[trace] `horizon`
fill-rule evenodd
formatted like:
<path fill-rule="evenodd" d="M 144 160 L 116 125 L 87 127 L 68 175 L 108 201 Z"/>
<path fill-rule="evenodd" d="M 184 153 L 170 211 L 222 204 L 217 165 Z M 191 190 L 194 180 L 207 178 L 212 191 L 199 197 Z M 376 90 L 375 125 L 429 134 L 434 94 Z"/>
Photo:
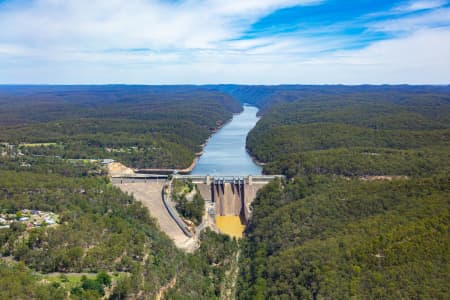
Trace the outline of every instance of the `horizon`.
<path fill-rule="evenodd" d="M 0 83 L 0 87 L 16 86 L 19 87 L 48 86 L 55 86 L 82 87 L 97 86 L 101 87 L 106 86 L 126 86 L 159 87 L 174 87 L 178 86 L 195 87 L 220 86 L 240 86 L 265 87 L 263 86 L 272 87 L 308 86 L 317 87 L 323 86 L 326 87 L 365 87 L 363 86 L 382 87 L 384 86 L 389 87 L 444 87 L 450 86 L 450 83 L 434 84 L 433 83 L 427 84 L 423 84 L 419 83 L 415 84 L 406 83 L 380 84 L 363 83 L 359 84 L 338 84 L 340 83 L 330 84 L 326 83 L 310 84 L 295 83 L 289 84 L 280 83 L 274 84 L 261 84 L 257 83 L 253 84 L 229 83 L 223 83 L 211 84 L 207 83 L 191 84 L 178 83 L 170 84 L 157 84 L 135 83 L 64 83 L 60 84 L 56 83 L 7 83 L 9 84 Z"/>
<path fill-rule="evenodd" d="M 225 84 L 248 85 L 448 85 L 450 78 L 450 0 L 383 0 L 379 1 L 363 0 L 356 3 L 340 0 L 277 0 L 232 2 L 221 0 L 118 0 L 113 2 L 101 0 L 87 1 L 38 0 L 34 1 L 0 0 L 0 50 L 0 85 L 107 85 L 116 84 L 139 85 L 210 85 Z"/>

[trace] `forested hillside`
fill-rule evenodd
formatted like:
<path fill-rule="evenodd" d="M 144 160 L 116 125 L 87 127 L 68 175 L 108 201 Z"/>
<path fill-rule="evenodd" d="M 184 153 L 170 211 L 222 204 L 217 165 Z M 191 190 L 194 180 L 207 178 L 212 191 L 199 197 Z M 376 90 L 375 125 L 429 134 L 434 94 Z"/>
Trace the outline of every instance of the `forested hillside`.
<path fill-rule="evenodd" d="M 213 85 L 206 88 L 221 91 L 229 94 L 243 103 L 248 103 L 256 106 L 260 108 L 260 114 L 264 114 L 268 109 L 279 103 L 294 102 L 300 100 L 310 100 L 314 98 L 331 96 L 336 99 L 343 99 L 350 95 L 355 96 L 362 96 L 359 98 L 364 98 L 368 95 L 376 96 L 380 99 L 390 98 L 392 100 L 401 101 L 405 100 L 405 96 L 413 94 L 425 96 L 444 96 L 450 94 L 450 86 L 426 86 L 394 85 L 366 85 L 356 86 L 334 85 L 258 85 Z"/>
<path fill-rule="evenodd" d="M 142 204 L 111 185 L 102 166 L 94 159 L 111 158 L 133 167 L 150 168 L 185 168 L 191 164 L 195 155 L 212 132 L 242 109 L 240 104 L 228 95 L 191 86 L 161 87 L 137 86 L 0 86 L 0 299 L 99 299 L 103 297 L 111 299 L 150 299 L 170 293 L 170 298 L 185 299 L 210 299 L 219 298 L 224 288 L 231 262 L 236 260 L 237 242 L 225 236 L 205 230 L 201 236 L 201 246 L 192 254 L 184 253 L 163 233 Z"/>
<path fill-rule="evenodd" d="M 361 87 L 350 88 L 346 87 L 349 91 L 330 95 L 319 94 L 306 97 L 287 91 L 282 95 L 291 95 L 284 101 L 280 103 L 280 96 L 275 97 L 273 105 L 247 137 L 247 146 L 251 154 L 260 161 L 266 163 L 265 172 L 282 173 L 289 176 L 315 174 L 336 174 L 349 176 L 364 175 L 400 175 L 431 174 L 438 170 L 442 171 L 449 165 L 450 133 L 450 92 L 442 93 L 442 87 L 435 90 L 430 87 L 419 92 L 417 88 L 380 91 L 370 87 L 366 91 Z"/>
<path fill-rule="evenodd" d="M 434 176 L 430 178 L 388 181 L 375 181 L 347 180 L 343 178 L 328 176 L 314 176 L 285 183 L 275 182 L 266 187 L 253 204 L 253 217 L 247 232 L 247 238 L 242 250 L 241 273 L 238 290 L 240 299 L 351 299 L 448 299 L 450 276 L 450 243 L 449 226 L 450 196 L 448 176 Z"/>
<path fill-rule="evenodd" d="M 264 116 L 248 136 L 247 147 L 256 158 L 265 163 L 264 172 L 287 174 L 287 180 L 274 182 L 262 190 L 253 204 L 253 215 L 246 232 L 247 236 L 242 249 L 241 270 L 238 287 L 238 299 L 448 299 L 450 287 L 450 199 L 450 92 L 444 92 L 449 87 L 353 87 L 336 88 L 334 93 L 325 94 L 333 88 L 325 87 L 323 92 L 307 96 L 304 91 L 285 91 L 275 93 L 265 100 Z"/>
<path fill-rule="evenodd" d="M 15 144 L 23 143 L 23 153 L 35 155 L 58 156 L 65 158 L 111 158 L 136 168 L 187 168 L 192 162 L 196 152 L 202 150 L 200 146 L 208 138 L 212 131 L 232 117 L 232 113 L 241 111 L 241 105 L 228 95 L 214 91 L 209 91 L 191 86 L 175 86 L 171 87 L 145 86 L 0 86 L 0 141 Z"/>
<path fill-rule="evenodd" d="M 17 156 L 1 149 L 6 155 L 0 156 L 0 201 L 1 223 L 9 222 L 7 218 L 14 218 L 11 224 L 0 227 L 0 299 L 66 299 L 69 292 L 72 299 L 98 299 L 107 292 L 109 299 L 123 299 L 131 297 L 155 297 L 164 286 L 176 281 L 171 293 L 175 298 L 208 299 L 219 297 L 228 266 L 227 262 L 234 258 L 237 247 L 236 242 L 212 232 L 204 232 L 201 240 L 207 240 L 194 254 L 187 254 L 177 249 L 171 240 L 159 230 L 157 225 L 143 205 L 111 185 L 106 177 L 102 176 L 98 165 L 79 162 L 70 162 L 56 158 Z M 43 213 L 55 215 L 58 219 L 32 222 L 32 218 Z M 29 217 L 23 211 L 30 211 Z"/>
<path fill-rule="evenodd" d="M 197 87 L 190 86 L 158 87 L 134 86 L 1 86 L 0 94 L 0 299 L 87 299 L 98 299 L 104 296 L 111 299 L 142 298 L 160 295 L 170 299 L 215 299 L 236 293 L 237 299 L 448 299 L 450 287 L 450 92 L 449 87 L 367 86 L 287 86 L 259 87 L 225 85 Z M 112 158 L 134 167 L 182 168 L 188 166 L 211 132 L 242 109 L 238 101 L 260 106 L 262 117 L 247 139 L 247 148 L 254 157 L 264 163 L 264 173 L 287 175 L 286 179 L 274 181 L 261 190 L 252 205 L 252 216 L 241 243 L 210 231 L 203 231 L 200 248 L 191 254 L 182 253 L 161 231 L 144 206 L 110 184 L 100 164 L 84 158 Z M 200 198 L 190 206 L 180 200 L 178 207 L 185 216 L 198 223 L 204 202 Z M 237 269 L 240 273 L 236 286 L 230 275 Z"/>

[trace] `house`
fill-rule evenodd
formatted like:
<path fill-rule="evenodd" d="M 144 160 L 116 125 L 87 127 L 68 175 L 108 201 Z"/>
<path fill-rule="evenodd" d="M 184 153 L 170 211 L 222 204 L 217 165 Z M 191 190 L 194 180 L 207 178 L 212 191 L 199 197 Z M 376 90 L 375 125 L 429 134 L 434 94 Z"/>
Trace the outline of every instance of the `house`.
<path fill-rule="evenodd" d="M 103 165 L 105 165 L 115 162 L 115 160 L 113 159 L 103 159 L 99 162 Z"/>
<path fill-rule="evenodd" d="M 50 218 L 46 218 L 45 221 L 48 225 L 52 225 L 56 223 L 53 219 L 49 217 Z"/>

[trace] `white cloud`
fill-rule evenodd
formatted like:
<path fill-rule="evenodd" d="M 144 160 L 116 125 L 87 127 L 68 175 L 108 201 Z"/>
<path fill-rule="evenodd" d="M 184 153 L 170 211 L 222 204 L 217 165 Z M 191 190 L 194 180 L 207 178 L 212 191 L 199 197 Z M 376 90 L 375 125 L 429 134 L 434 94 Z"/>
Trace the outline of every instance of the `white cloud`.
<path fill-rule="evenodd" d="M 395 8 L 394 11 L 403 12 L 410 12 L 414 11 L 430 9 L 437 8 L 441 7 L 447 3 L 447 1 L 443 0 L 419 0 L 417 1 L 412 1 L 408 3 L 402 5 Z"/>
<path fill-rule="evenodd" d="M 215 43 L 238 36 L 254 20 L 279 8 L 295 5 L 312 3 L 318 1 L 304 0 L 261 0 L 238 1 L 213 0 L 209 1 L 194 0 L 171 3 L 152 0 L 66 0 L 62 1 L 54 0 L 40 0 L 31 2 L 27 7 L 15 6 L 7 7 L 0 11 L 0 41 L 8 41 L 18 43 L 26 43 L 43 47 L 53 48 L 78 46 L 80 48 L 98 49 L 116 47 L 147 47 L 155 49 L 175 48 L 205 48 L 214 47 Z"/>
<path fill-rule="evenodd" d="M 402 18 L 398 18 L 385 21 L 377 22 L 370 25 L 371 30 L 386 32 L 412 32 L 426 28 L 444 26 L 450 26 L 450 8 L 443 8 L 441 9 L 435 10 L 425 13 Z"/>
<path fill-rule="evenodd" d="M 10 1 L 8 5 L 0 5 L 0 83 L 197 83 L 335 83 L 447 83 L 450 78 L 450 32 L 447 28 L 433 29 L 437 23 L 447 22 L 450 18 L 450 10 L 444 8 L 412 17 L 375 23 L 370 25 L 370 30 L 392 33 L 408 32 L 400 38 L 374 43 L 365 49 L 334 51 L 347 42 L 345 37 L 313 37 L 299 33 L 290 35 L 262 37 L 244 40 L 240 38 L 253 22 L 278 9 L 298 5 L 308 5 L 320 2 L 312 0 L 255 0 L 239 1 L 217 0 L 191 0 L 172 2 L 163 2 L 155 0 L 35 0 L 25 7 Z M 410 1 L 410 7 L 425 7 L 422 2 L 437 6 L 440 1 Z"/>
<path fill-rule="evenodd" d="M 364 49 L 353 51 L 341 51 L 336 53 L 331 56 L 320 61 L 311 60 L 308 64 L 316 66 L 322 71 L 328 70 L 329 74 L 333 74 L 334 82 L 359 83 L 401 83 L 430 84 L 434 83 L 443 84 L 448 84 L 450 77 L 450 33 L 450 29 L 432 30 L 428 29 L 419 31 L 410 36 L 403 38 L 378 42 Z"/>

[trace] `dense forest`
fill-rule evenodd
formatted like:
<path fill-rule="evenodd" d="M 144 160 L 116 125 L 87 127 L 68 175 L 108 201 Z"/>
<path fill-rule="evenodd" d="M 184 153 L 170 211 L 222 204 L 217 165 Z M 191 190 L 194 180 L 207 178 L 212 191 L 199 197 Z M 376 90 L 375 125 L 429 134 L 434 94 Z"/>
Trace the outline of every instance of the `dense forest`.
<path fill-rule="evenodd" d="M 347 180 L 343 178 L 327 176 L 312 176 L 286 183 L 272 182 L 259 196 L 254 203 L 253 215 L 242 250 L 241 273 L 238 290 L 240 299 L 403 299 L 448 299 L 450 276 L 450 243 L 449 226 L 450 196 L 448 176 L 434 176 L 430 178 L 388 181 L 375 181 Z"/>
<path fill-rule="evenodd" d="M 233 113 L 241 111 L 241 105 L 231 97 L 221 92 L 202 89 L 191 86 L 162 87 L 142 86 L 114 86 L 0 86 L 0 142 L 7 142 L 13 144 L 22 144 L 22 153 L 33 155 L 58 156 L 65 158 L 79 159 L 84 158 L 110 158 L 136 168 L 187 168 L 211 132 L 231 118 Z"/>
<path fill-rule="evenodd" d="M 316 93 L 310 91 L 319 88 L 298 86 L 279 91 L 273 91 L 258 104 L 263 110 L 263 117 L 247 137 L 247 146 L 251 154 L 265 164 L 264 173 L 286 174 L 287 180 L 272 182 L 261 191 L 253 204 L 253 215 L 246 232 L 240 264 L 241 272 L 238 284 L 238 299 L 448 299 L 450 287 L 450 176 L 450 92 L 448 87 L 326 87 Z"/>
<path fill-rule="evenodd" d="M 142 204 L 111 185 L 103 167 L 94 159 L 111 158 L 133 167 L 144 168 L 185 168 L 191 164 L 196 153 L 211 133 L 242 109 L 240 103 L 223 93 L 190 86 L 166 87 L 132 86 L 0 86 L 0 269 L 0 299 L 68 299 L 97 299 L 104 297 L 111 299 L 143 298 L 148 299 L 169 294 L 171 299 L 218 299 L 229 284 L 227 272 L 236 263 L 237 241 L 207 230 L 201 233 L 199 248 L 193 253 L 186 253 L 176 248 L 173 242 L 163 233 Z M 187 213 L 194 210 L 193 220 L 199 219 L 197 210 L 185 207 Z M 43 219 L 36 223 L 35 217 Z"/>
<path fill-rule="evenodd" d="M 448 299 L 450 287 L 450 88 L 446 86 L 250 86 L 224 85 L 198 86 L 0 86 L 0 299 L 100 299 L 154 298 L 159 295 L 169 299 L 217 299 L 222 298 L 261 299 Z M 202 231 L 200 247 L 193 253 L 181 252 L 160 229 L 143 204 L 111 185 L 104 168 L 92 158 L 112 158 L 131 166 L 143 168 L 186 168 L 210 134 L 240 110 L 242 102 L 259 106 L 262 117 L 246 139 L 249 152 L 264 165 L 264 173 L 286 175 L 285 179 L 273 181 L 260 191 L 252 205 L 252 217 L 240 242 L 208 230 Z M 193 185 L 188 182 L 177 185 L 174 194 L 179 212 L 194 223 L 200 222 L 205 200 L 196 196 Z M 27 220 L 35 214 L 50 215 L 40 224 Z M 236 285 L 232 275 L 237 269 L 239 273 Z"/>
<path fill-rule="evenodd" d="M 172 281 L 176 282 L 170 293 L 176 299 L 214 299 L 220 296 L 229 262 L 234 259 L 237 248 L 236 241 L 210 231 L 202 232 L 201 247 L 192 254 L 187 254 L 178 249 L 166 235 L 160 232 L 156 223 L 143 205 L 111 185 L 97 164 L 74 163 L 56 158 L 17 156 L 19 157 L 2 156 L 0 160 L 0 207 L 3 215 L 18 215 L 17 219 L 7 228 L 0 229 L 0 250 L 3 258 L 0 264 L 0 299 L 66 299 L 69 292 L 72 299 L 98 299 L 108 291 L 110 299 L 123 299 L 140 295 L 153 298 L 161 289 Z M 19 213 L 23 209 L 55 212 L 60 220 L 54 225 L 29 226 L 28 222 L 19 222 Z M 98 274 L 93 278 L 83 277 L 83 274 Z M 51 274 L 62 274 L 58 278 Z"/>
<path fill-rule="evenodd" d="M 286 91 L 282 93 L 288 100 L 280 102 L 284 98 L 279 95 L 275 97 L 275 104 L 265 112 L 264 116 L 247 137 L 247 149 L 260 161 L 266 163 L 265 172 L 280 173 L 290 176 L 316 174 L 335 174 L 348 176 L 375 175 L 401 175 L 432 174 L 439 171 L 445 171 L 449 164 L 450 134 L 450 93 L 441 93 L 442 88 L 436 88 L 435 93 L 429 86 L 423 90 L 416 87 L 409 90 L 375 87 L 364 89 L 356 87 L 341 93 L 338 88 L 335 94 L 320 94 L 306 97 L 299 93 Z"/>
<path fill-rule="evenodd" d="M 302 99 L 309 100 L 320 97 L 337 97 L 336 100 L 344 98 L 350 95 L 354 96 L 359 95 L 363 98 L 367 96 L 377 94 L 380 99 L 389 98 L 398 101 L 407 100 L 411 94 L 436 97 L 448 96 L 450 92 L 450 86 L 424 86 L 416 85 L 412 86 L 408 85 L 364 85 L 356 86 L 334 85 L 212 85 L 205 88 L 226 93 L 234 97 L 242 103 L 247 103 L 257 106 L 260 110 L 261 115 L 271 108 L 280 103 L 295 102 Z"/>

